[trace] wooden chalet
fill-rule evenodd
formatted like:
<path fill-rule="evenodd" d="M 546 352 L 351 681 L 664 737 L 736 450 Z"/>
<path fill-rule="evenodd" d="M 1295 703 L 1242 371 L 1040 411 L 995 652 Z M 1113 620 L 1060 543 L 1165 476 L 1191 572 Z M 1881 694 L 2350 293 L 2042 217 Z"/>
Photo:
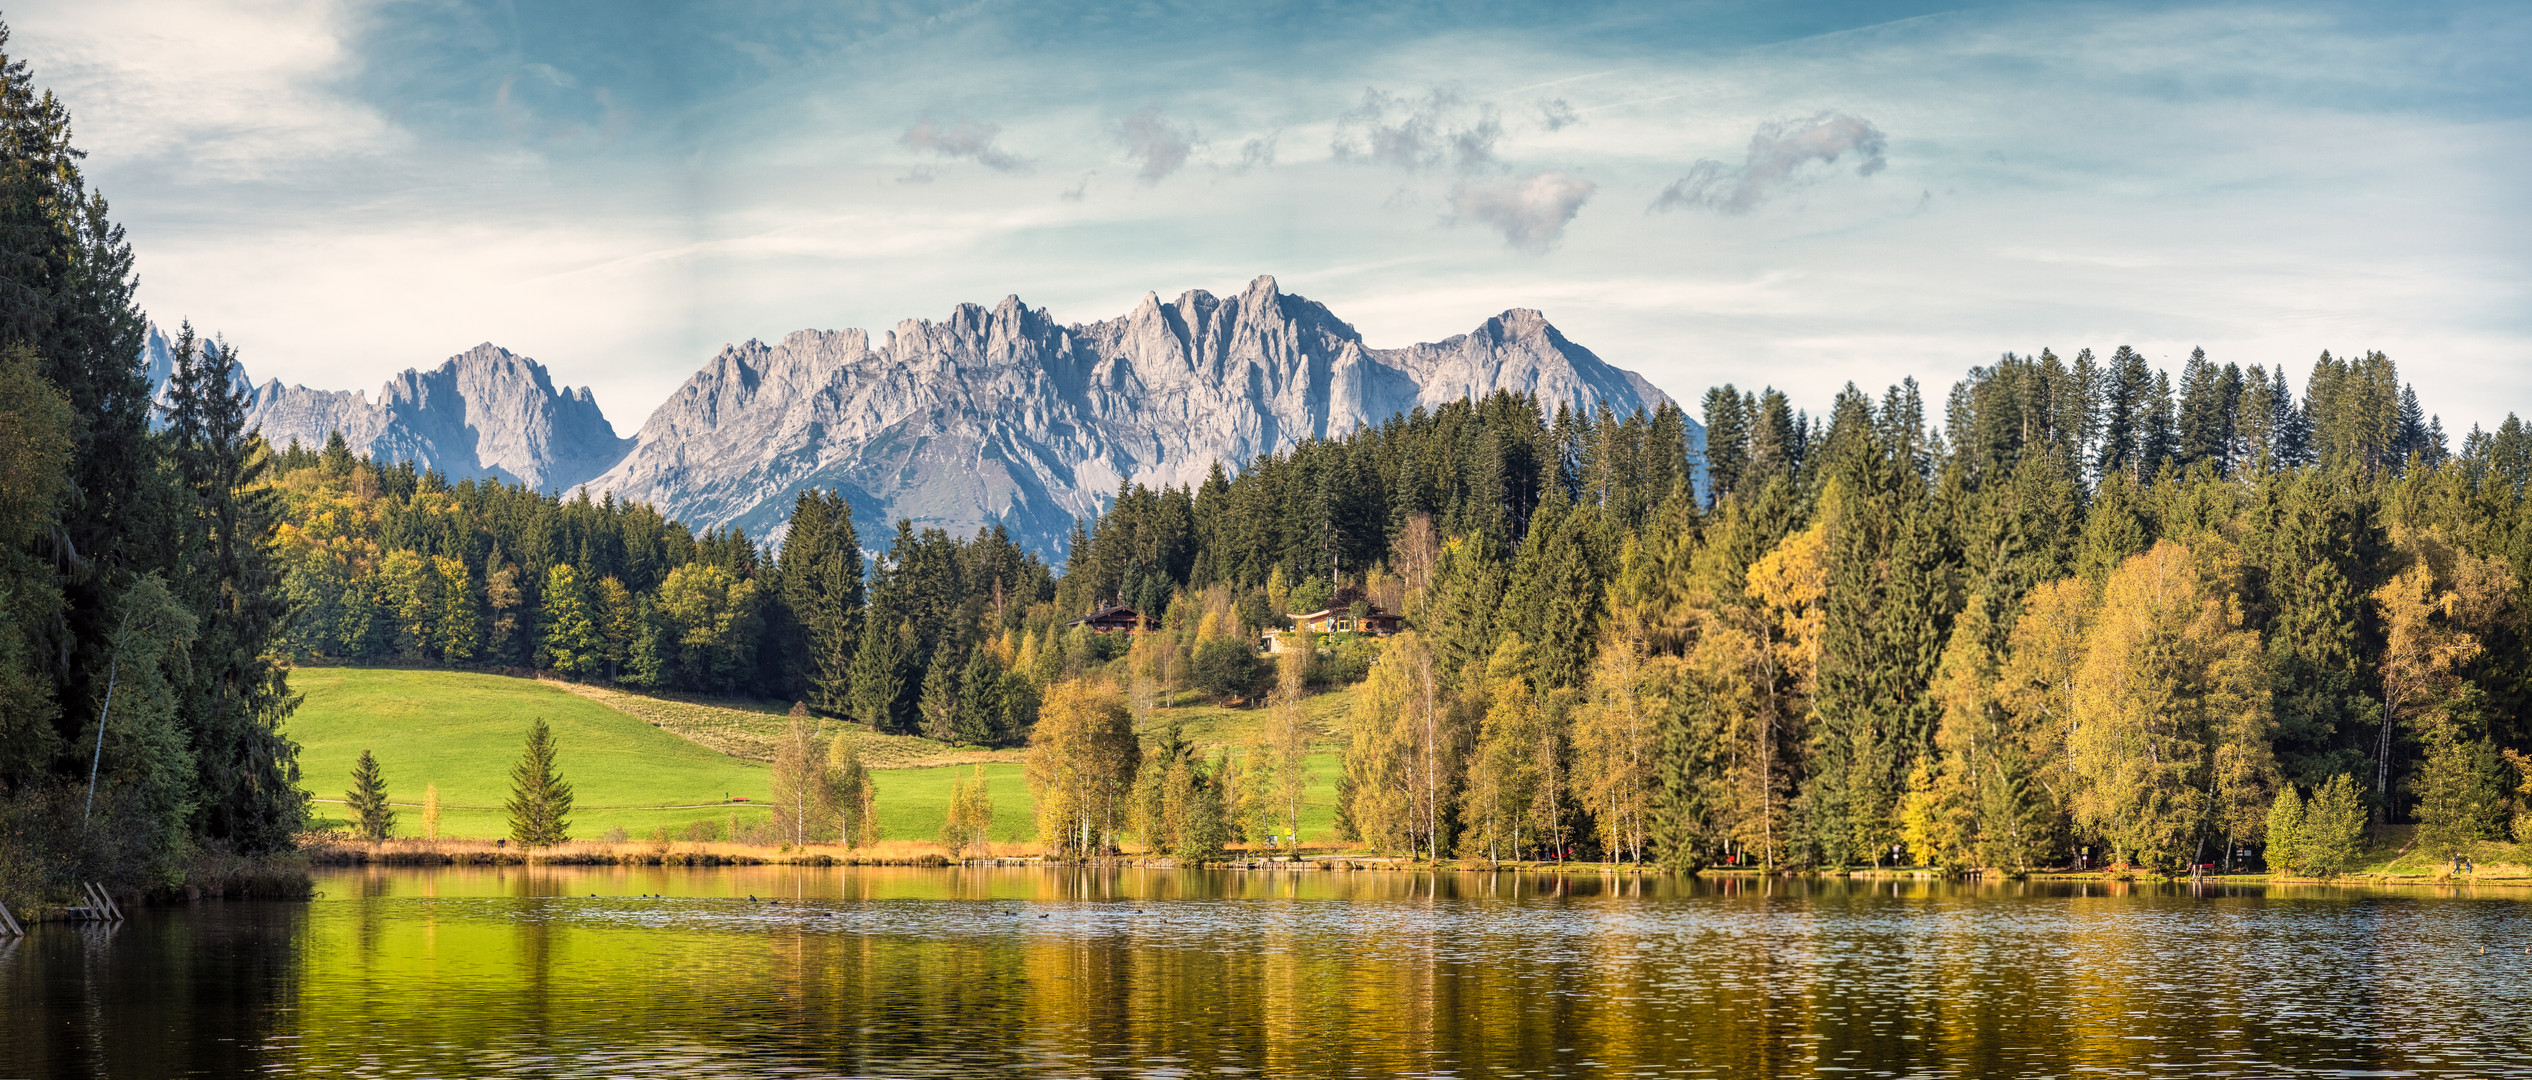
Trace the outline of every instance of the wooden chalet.
<path fill-rule="evenodd" d="M 1133 609 L 1119 605 L 1105 605 L 1090 612 L 1083 617 L 1066 623 L 1066 627 L 1085 626 L 1095 633 L 1106 634 L 1156 631 L 1160 629 L 1160 622 Z"/>
<path fill-rule="evenodd" d="M 1351 633 L 1384 638 L 1396 633 L 1405 626 L 1402 617 L 1384 611 L 1359 589 L 1347 587 L 1339 589 L 1327 608 L 1306 614 L 1290 615 L 1294 631 L 1307 631 L 1318 634 Z M 1264 647 L 1267 653 L 1281 652 L 1281 634 L 1270 632 L 1265 635 Z M 1358 616 L 1354 610 L 1358 605 L 1365 610 Z"/>
<path fill-rule="evenodd" d="M 1355 633 L 1378 637 L 1391 636 L 1403 627 L 1403 620 L 1400 616 L 1382 611 L 1378 606 L 1365 603 L 1367 611 L 1359 617 L 1352 612 L 1352 605 L 1329 608 L 1306 614 L 1290 615 L 1295 630 L 1306 630 L 1316 633 Z"/>

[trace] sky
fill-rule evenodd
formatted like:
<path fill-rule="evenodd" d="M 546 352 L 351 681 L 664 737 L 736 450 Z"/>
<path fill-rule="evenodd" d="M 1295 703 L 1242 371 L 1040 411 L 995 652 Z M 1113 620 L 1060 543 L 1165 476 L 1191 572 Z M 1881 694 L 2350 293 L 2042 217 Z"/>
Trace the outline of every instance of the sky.
<path fill-rule="evenodd" d="M 2455 435 L 2532 406 L 2532 19 L 2528 4 L 1294 3 L 644 3 L 43 0 L 6 7 L 10 53 L 68 102 L 89 175 L 134 240 L 148 312 L 226 334 L 256 378 L 362 391 L 488 340 L 542 361 L 560 384 L 588 385 L 624 434 L 723 345 L 803 329 L 886 328 L 1012 294 L 1069 322 L 1121 315 L 1146 293 L 1235 292 L 1260 273 L 1329 307 L 1380 348 L 1462 334 L 1505 308 L 1538 308 L 1573 340 L 1691 403 L 1713 384 L 1774 385 L 1816 413 L 1850 380 L 1874 391 L 1913 374 L 1935 395 L 1999 353 L 2132 346 L 2174 371 L 2199 346 L 2217 363 L 2284 365 L 2299 384 L 2320 352 L 2386 351 Z"/>

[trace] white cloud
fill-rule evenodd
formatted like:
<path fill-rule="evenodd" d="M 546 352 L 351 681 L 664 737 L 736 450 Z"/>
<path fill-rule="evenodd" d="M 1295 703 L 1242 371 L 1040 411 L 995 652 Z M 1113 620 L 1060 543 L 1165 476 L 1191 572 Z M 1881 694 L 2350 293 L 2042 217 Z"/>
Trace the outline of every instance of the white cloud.
<path fill-rule="evenodd" d="M 312 166 L 373 159 L 407 148 L 411 141 L 380 109 L 344 97 L 334 85 L 358 65 L 348 43 L 353 19 L 348 5 L 337 0 L 289 0 L 168 4 L 134 0 L 72 0 L 11 6 L 6 12 L 17 56 L 32 57 L 35 80 L 73 104 L 74 136 L 83 147 L 111 147 L 123 163 L 186 173 L 199 180 L 224 181 L 306 173 Z"/>
<path fill-rule="evenodd" d="M 1451 201 L 1455 215 L 1489 225 L 1501 231 L 1511 247 L 1536 253 L 1552 247 L 1597 188 L 1595 184 L 1551 169 L 1497 184 L 1461 183 L 1454 190 Z"/>

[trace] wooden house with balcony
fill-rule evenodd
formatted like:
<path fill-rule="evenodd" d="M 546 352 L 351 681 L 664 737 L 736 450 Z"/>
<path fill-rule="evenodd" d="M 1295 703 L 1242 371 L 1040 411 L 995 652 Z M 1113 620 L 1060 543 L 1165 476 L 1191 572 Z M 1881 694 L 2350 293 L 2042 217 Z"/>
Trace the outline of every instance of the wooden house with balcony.
<path fill-rule="evenodd" d="M 1160 630 L 1160 622 L 1131 608 L 1113 604 L 1096 608 L 1081 618 L 1064 623 L 1066 627 L 1083 626 L 1098 634 L 1148 632 Z"/>

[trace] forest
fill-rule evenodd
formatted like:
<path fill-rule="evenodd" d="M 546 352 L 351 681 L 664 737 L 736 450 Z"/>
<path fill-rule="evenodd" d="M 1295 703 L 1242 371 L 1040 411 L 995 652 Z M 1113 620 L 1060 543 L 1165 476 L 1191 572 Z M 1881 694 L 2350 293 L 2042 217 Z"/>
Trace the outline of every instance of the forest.
<path fill-rule="evenodd" d="M 1913 379 L 1873 397 L 1850 387 L 1817 419 L 1775 392 L 1716 387 L 1701 401 L 1706 442 L 1692 447 L 1680 410 L 1584 416 L 1509 393 L 1458 403 L 1215 471 L 1194 489 L 1122 488 L 1109 511 L 1077 528 L 1059 574 L 991 528 L 968 540 L 903 524 L 884 550 L 865 552 L 840 495 L 803 492 L 778 550 L 733 533 L 692 534 L 645 508 L 437 478 L 328 449 L 276 454 L 281 580 L 299 615 L 282 638 L 297 662 L 447 663 L 796 701 L 816 713 L 965 744 L 1075 746 L 1099 766 L 1043 766 L 1086 794 L 1056 801 L 1040 832 L 1089 851 L 1132 841 L 1165 851 L 1275 834 L 1275 765 L 1298 770 L 1308 731 L 1203 759 L 1148 718 L 1157 703 L 1196 694 L 1288 712 L 1313 688 L 1352 687 L 1340 822 L 1369 846 L 1430 857 L 1572 855 L 1694 866 L 2225 864 L 2264 854 L 2271 810 L 2344 787 L 2370 821 L 2421 824 L 2448 841 L 2509 835 L 2526 805 L 2524 607 L 2514 587 L 2532 561 L 2521 496 L 2532 452 L 2519 420 L 2450 445 L 2386 356 L 2320 357 L 2297 394 L 2284 372 L 2190 360 L 2176 379 L 2126 350 L 2005 357 L 1956 383 L 1935 421 Z M 1254 643 L 1330 603 L 1402 613 L 1411 629 L 1389 640 L 1339 633 L 1268 661 Z M 1156 616 L 1154 633 L 1101 636 L 1068 622 L 1118 602 Z"/>

